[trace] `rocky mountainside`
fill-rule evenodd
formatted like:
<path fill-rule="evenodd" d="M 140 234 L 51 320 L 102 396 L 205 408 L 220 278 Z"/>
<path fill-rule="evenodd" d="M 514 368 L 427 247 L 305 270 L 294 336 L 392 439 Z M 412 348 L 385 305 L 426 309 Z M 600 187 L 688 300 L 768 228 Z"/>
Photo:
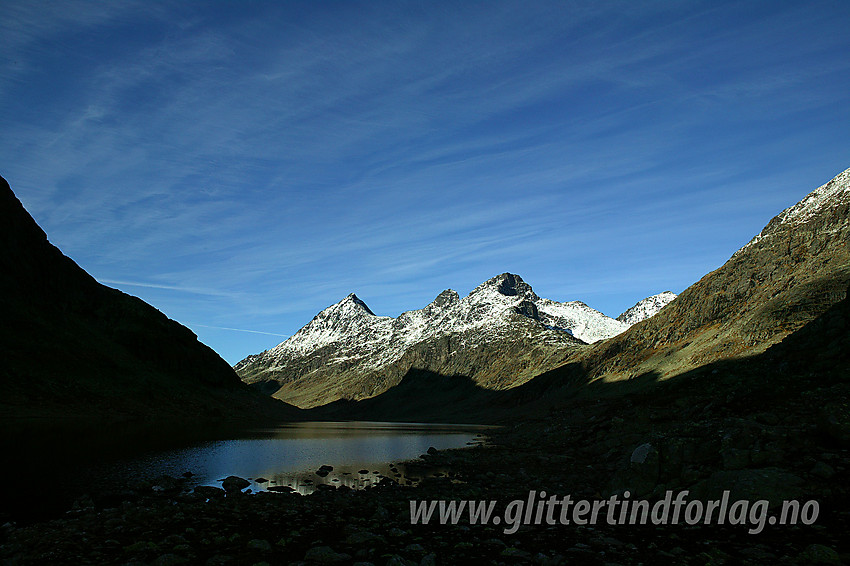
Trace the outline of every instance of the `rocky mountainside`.
<path fill-rule="evenodd" d="M 642 321 L 655 315 L 664 307 L 675 299 L 677 295 L 669 290 L 642 300 L 618 316 L 616 320 L 624 323 L 630 326 Z"/>
<path fill-rule="evenodd" d="M 592 378 L 604 376 L 609 379 L 628 378 L 646 374 L 668 377 L 719 359 L 757 354 L 817 317 L 845 296 L 850 272 L 850 174 L 849 168 L 772 219 L 762 231 L 738 251 L 722 266 L 688 288 L 655 316 L 632 326 L 629 330 L 583 354 L 582 363 Z"/>
<path fill-rule="evenodd" d="M 556 365 L 588 343 L 606 339 L 628 329 L 628 324 L 614 320 L 578 301 L 560 303 L 539 297 L 519 275 L 504 273 L 483 283 L 462 299 L 451 289 L 442 292 L 424 308 L 403 313 L 396 318 L 377 316 L 354 294 L 327 308 L 289 339 L 270 350 L 244 359 L 234 367 L 244 381 L 270 394 L 302 407 L 311 407 L 342 398 L 359 399 L 373 396 L 398 383 L 407 370 L 414 367 L 445 375 L 458 374 L 469 376 L 480 386 L 495 389 L 515 386 Z"/>
<path fill-rule="evenodd" d="M 0 333 L 0 412 L 2 416 L 193 417 L 223 417 L 248 414 L 277 414 L 279 409 L 295 410 L 279 402 L 270 403 L 245 387 L 229 365 L 190 331 L 141 300 L 100 284 L 56 248 L 20 203 L 5 180 L 0 177 L 0 310 L 4 314 Z"/>

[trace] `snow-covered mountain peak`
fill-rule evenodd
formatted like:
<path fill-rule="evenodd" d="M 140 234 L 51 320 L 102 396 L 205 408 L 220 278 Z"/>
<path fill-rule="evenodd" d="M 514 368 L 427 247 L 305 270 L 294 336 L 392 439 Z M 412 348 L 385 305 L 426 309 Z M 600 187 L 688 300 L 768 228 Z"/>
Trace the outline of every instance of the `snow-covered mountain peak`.
<path fill-rule="evenodd" d="M 276 380 L 282 389 L 302 395 L 323 397 L 328 390 L 345 389 L 345 395 L 357 397 L 378 390 L 380 380 L 407 364 L 431 364 L 443 371 L 464 371 L 502 385 L 502 373 L 493 370 L 492 359 L 503 363 L 506 352 L 521 351 L 533 358 L 541 352 L 555 352 L 580 346 L 577 340 L 590 343 L 609 338 L 627 329 L 629 324 L 615 320 L 579 301 L 558 302 L 538 297 L 519 275 L 504 273 L 485 281 L 462 299 L 452 288 L 443 291 L 425 307 L 403 312 L 396 317 L 376 316 L 354 293 L 323 310 L 294 335 L 271 350 L 246 358 L 235 367 L 249 384 Z M 528 377 L 551 360 L 547 354 L 529 366 L 524 360 L 519 371 Z M 299 387 L 290 384 L 317 379 L 323 389 L 298 393 Z M 351 382 L 343 388 L 338 383 L 347 379 Z M 305 403 L 316 401 L 311 397 Z"/>
<path fill-rule="evenodd" d="M 631 325 L 635 324 L 654 315 L 678 296 L 670 291 L 666 291 L 655 295 L 654 295 L 640 301 L 617 317 L 618 321 Z"/>
<path fill-rule="evenodd" d="M 360 332 L 362 328 L 370 326 L 381 320 L 389 318 L 376 316 L 366 304 L 352 292 L 340 301 L 326 308 L 319 313 L 306 325 L 288 339 L 268 352 L 273 355 L 289 351 L 308 352 L 333 343 Z"/>
<path fill-rule="evenodd" d="M 353 293 L 351 293 L 340 301 L 328 307 L 319 313 L 315 318 L 320 318 L 361 317 L 365 314 L 371 316 L 375 316 L 369 307 Z"/>
<path fill-rule="evenodd" d="M 822 186 L 814 190 L 798 203 L 782 212 L 779 216 L 783 224 L 800 224 L 806 222 L 815 216 L 825 208 L 837 205 L 850 199 L 850 169 L 847 169 Z"/>

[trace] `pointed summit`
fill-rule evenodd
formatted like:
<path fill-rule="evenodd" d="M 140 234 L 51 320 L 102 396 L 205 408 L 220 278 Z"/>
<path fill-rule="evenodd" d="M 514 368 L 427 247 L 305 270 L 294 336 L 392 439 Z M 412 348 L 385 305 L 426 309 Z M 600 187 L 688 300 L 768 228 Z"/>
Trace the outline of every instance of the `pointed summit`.
<path fill-rule="evenodd" d="M 439 294 L 430 304 L 429 306 L 440 308 L 451 304 L 456 303 L 460 300 L 458 294 L 455 290 L 451 289 L 446 289 Z"/>
<path fill-rule="evenodd" d="M 371 324 L 385 317 L 377 317 L 362 300 L 357 297 L 353 292 L 343 299 L 319 312 L 308 324 L 303 327 L 294 335 L 274 348 L 263 354 L 273 356 L 289 351 L 296 351 L 301 352 L 314 350 L 336 342 L 343 341 L 356 336 Z"/>
<path fill-rule="evenodd" d="M 375 316 L 369 307 L 360 299 L 353 293 L 351 293 L 338 303 L 340 305 L 344 304 L 348 304 L 352 305 L 352 308 L 359 308 L 363 310 L 370 315 Z"/>
<path fill-rule="evenodd" d="M 338 302 L 324 309 L 314 317 L 313 321 L 338 321 L 351 318 L 359 318 L 365 315 L 371 316 L 375 316 L 369 307 L 353 293 L 351 293 Z"/>
<path fill-rule="evenodd" d="M 531 286 L 524 282 L 519 275 L 506 272 L 489 279 L 477 287 L 471 294 L 475 294 L 485 290 L 493 290 L 498 293 L 507 297 L 521 297 L 528 300 L 534 301 L 540 299 L 534 292 Z"/>

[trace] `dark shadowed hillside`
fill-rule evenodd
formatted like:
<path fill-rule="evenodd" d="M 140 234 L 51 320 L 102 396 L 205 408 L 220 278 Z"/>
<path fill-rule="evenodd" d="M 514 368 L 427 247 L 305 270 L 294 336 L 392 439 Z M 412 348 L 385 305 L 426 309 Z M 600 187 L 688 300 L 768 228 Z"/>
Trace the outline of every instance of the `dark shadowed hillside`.
<path fill-rule="evenodd" d="M 0 349 L 3 361 L 0 368 L 0 416 L 104 416 L 213 417 L 218 418 L 272 415 L 291 408 L 282 403 L 258 396 L 244 386 L 229 365 L 190 331 L 141 300 L 100 284 L 47 241 L 47 237 L 19 202 L 6 181 L 0 177 L 0 309 L 4 321 L 0 330 Z"/>

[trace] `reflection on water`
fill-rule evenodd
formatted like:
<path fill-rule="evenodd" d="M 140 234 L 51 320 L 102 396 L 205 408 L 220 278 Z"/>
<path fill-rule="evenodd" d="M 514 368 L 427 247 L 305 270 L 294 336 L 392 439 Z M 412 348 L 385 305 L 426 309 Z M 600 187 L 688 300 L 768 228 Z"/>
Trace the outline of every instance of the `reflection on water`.
<path fill-rule="evenodd" d="M 337 466 L 325 476 L 318 475 L 315 471 L 287 472 L 273 474 L 259 478 L 260 482 L 254 481 L 250 489 L 256 491 L 269 489 L 273 491 L 283 488 L 289 488 L 293 491 L 306 495 L 325 485 L 336 487 L 344 486 L 353 489 L 361 489 L 375 485 L 385 477 L 402 484 L 415 485 L 422 477 L 423 470 L 415 467 L 408 468 L 404 463 L 390 463 L 372 464 L 366 468 L 354 465 Z M 447 470 L 428 468 L 428 475 L 444 473 Z"/>
<path fill-rule="evenodd" d="M 224 477 L 234 475 L 252 480 L 251 490 L 258 491 L 273 486 L 288 486 L 302 493 L 310 493 L 320 484 L 343 485 L 353 488 L 362 488 L 387 477 L 405 482 L 405 468 L 397 462 L 415 458 L 432 447 L 439 449 L 463 447 L 475 440 L 482 428 L 473 426 L 367 422 L 307 422 L 288 424 L 271 429 L 251 431 L 245 438 L 206 442 L 188 448 L 161 453 L 129 462 L 121 466 L 121 474 L 137 477 L 150 477 L 164 474 L 176 476 L 188 471 L 193 472 L 192 484 L 218 486 Z M 333 466 L 333 470 L 325 478 L 314 474 L 321 465 Z M 266 482 L 254 482 L 257 478 L 270 480 Z"/>
<path fill-rule="evenodd" d="M 306 495 L 322 484 L 362 488 L 388 477 L 402 483 L 415 481 L 415 476 L 401 462 L 414 459 L 432 447 L 439 449 L 456 448 L 481 440 L 483 426 L 368 422 L 303 422 L 285 424 L 274 428 L 235 432 L 231 430 L 176 431 L 123 429 L 105 426 L 99 435 L 88 431 L 6 430 L 1 448 L 10 463 L 0 472 L 1 517 L 61 513 L 79 495 L 122 489 L 142 479 L 151 479 L 162 475 L 179 476 L 191 471 L 190 485 L 220 486 L 223 478 L 233 475 L 252 480 L 252 491 L 290 488 Z M 325 477 L 315 473 L 321 465 L 334 466 Z"/>

